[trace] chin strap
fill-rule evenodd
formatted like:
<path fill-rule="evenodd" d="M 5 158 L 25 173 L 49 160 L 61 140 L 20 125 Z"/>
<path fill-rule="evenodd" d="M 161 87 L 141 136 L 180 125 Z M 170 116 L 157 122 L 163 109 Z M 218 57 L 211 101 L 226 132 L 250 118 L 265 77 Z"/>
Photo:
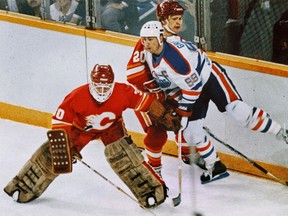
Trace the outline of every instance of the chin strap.
<path fill-rule="evenodd" d="M 169 23 L 167 19 L 165 20 L 167 24 L 166 24 L 163 26 L 166 30 L 174 35 L 176 34 L 178 34 L 169 28 L 168 23 Z"/>

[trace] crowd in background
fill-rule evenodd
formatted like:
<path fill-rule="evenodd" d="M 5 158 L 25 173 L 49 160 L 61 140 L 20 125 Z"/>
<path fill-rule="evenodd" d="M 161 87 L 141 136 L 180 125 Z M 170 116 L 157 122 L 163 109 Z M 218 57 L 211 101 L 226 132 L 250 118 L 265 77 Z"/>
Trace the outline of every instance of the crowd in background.
<path fill-rule="evenodd" d="M 157 0 L 100 0 L 101 12 L 101 27 L 107 30 L 130 34 L 135 35 L 139 35 L 140 27 L 146 22 L 150 20 L 156 20 L 156 14 Z M 0 9 L 38 17 L 45 19 L 68 23 L 72 23 L 78 25 L 86 25 L 86 4 L 85 0 L 0 0 Z M 187 9 L 188 13 L 185 13 L 184 18 L 185 21 L 182 32 L 184 37 L 193 40 L 195 30 L 194 27 L 194 7 L 192 7 L 193 1 L 185 0 L 181 0 L 180 3 Z"/>
<path fill-rule="evenodd" d="M 73 23 L 79 25 L 86 25 L 86 0 L 0 0 L 0 9 L 38 17 L 51 20 L 68 23 Z M 157 3 L 156 1 L 126 0 L 100 0 L 102 27 L 105 29 L 125 33 L 138 34 L 138 24 L 141 14 L 142 9 L 150 10 L 154 8 L 154 14 Z M 142 11 L 148 15 L 147 11 Z"/>
<path fill-rule="evenodd" d="M 284 64 L 288 64 L 288 3 L 284 0 L 265 1 L 265 5 L 257 0 L 228 0 L 224 1 L 212 1 L 210 6 L 211 8 L 211 39 L 210 37 L 211 47 L 209 51 L 220 52 L 248 57 L 280 63 Z M 150 20 L 156 20 L 156 14 L 157 0 L 100 0 L 101 12 L 101 28 L 112 31 L 135 35 L 139 35 L 140 29 L 143 24 Z M 60 22 L 86 26 L 86 0 L 0 0 L 0 9 L 23 14 L 40 17 L 40 18 Z M 182 28 L 179 34 L 188 40 L 193 41 L 196 34 L 195 4 L 196 0 L 177 0 L 186 10 L 184 14 Z M 236 10 L 235 2 L 240 7 Z"/>
<path fill-rule="evenodd" d="M 85 5 L 85 0 L 1 0 L 0 9 L 19 13 L 38 17 L 42 19 L 47 19 L 62 22 L 67 22 L 77 24 L 82 24 L 83 20 L 85 23 L 85 12 L 86 14 Z"/>

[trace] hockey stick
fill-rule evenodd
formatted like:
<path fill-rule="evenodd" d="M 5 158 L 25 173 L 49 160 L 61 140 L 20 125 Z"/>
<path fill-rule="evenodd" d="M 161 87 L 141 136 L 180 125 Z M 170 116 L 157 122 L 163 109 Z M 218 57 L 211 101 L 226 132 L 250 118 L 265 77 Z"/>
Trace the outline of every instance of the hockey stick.
<path fill-rule="evenodd" d="M 211 132 L 209 128 L 205 127 L 202 128 L 209 134 L 209 135 L 220 143 L 227 147 L 234 152 L 240 156 L 245 159 L 252 165 L 258 169 L 265 174 L 273 178 L 283 185 L 288 186 L 288 182 L 280 179 L 275 176 L 268 171 L 264 168 L 252 160 L 247 157 L 237 150 L 228 144 L 218 138 Z"/>
<path fill-rule="evenodd" d="M 93 168 L 88 164 L 80 158 L 76 156 L 73 157 L 75 158 L 91 170 L 102 178 L 113 186 L 121 192 L 125 194 L 127 196 L 132 200 L 138 204 L 144 209 L 150 213 L 155 216 L 158 216 L 155 214 L 149 209 L 144 206 L 141 204 L 134 198 L 126 192 L 121 188 L 115 184 L 99 172 Z"/>
<path fill-rule="evenodd" d="M 179 189 L 179 193 L 177 197 L 173 198 L 172 199 L 174 207 L 178 206 L 181 202 L 182 184 L 182 134 L 183 130 L 187 127 L 188 121 L 188 117 L 182 117 L 181 122 L 182 127 L 178 132 L 178 138 L 177 142 L 178 146 L 178 177 Z M 183 127 L 184 126 L 186 127 Z"/>
<path fill-rule="evenodd" d="M 182 144 L 182 133 L 183 129 L 180 129 L 178 133 L 178 141 L 177 139 L 178 147 L 178 181 L 179 193 L 177 197 L 173 198 L 172 199 L 173 205 L 174 207 L 178 206 L 181 202 L 182 183 L 182 154 L 181 150 Z"/>

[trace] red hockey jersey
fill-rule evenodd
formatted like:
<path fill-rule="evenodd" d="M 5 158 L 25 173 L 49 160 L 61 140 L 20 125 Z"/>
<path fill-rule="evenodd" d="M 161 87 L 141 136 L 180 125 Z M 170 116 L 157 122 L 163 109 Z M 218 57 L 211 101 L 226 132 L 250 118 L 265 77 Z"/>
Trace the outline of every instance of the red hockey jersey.
<path fill-rule="evenodd" d="M 128 62 L 126 70 L 127 72 L 126 77 L 127 75 L 127 81 L 135 86 L 140 90 L 144 91 L 148 91 L 144 88 L 143 83 L 153 79 L 149 67 L 146 62 L 145 55 L 145 50 L 144 46 L 141 41 L 141 39 L 139 39 Z M 178 35 L 172 35 L 174 36 L 167 37 L 166 40 L 169 41 L 186 41 L 185 39 Z"/>
<path fill-rule="evenodd" d="M 149 68 L 146 62 L 145 57 L 144 47 L 140 39 L 137 43 L 129 60 L 127 64 L 127 81 L 137 87 L 139 90 L 146 91 L 146 90 L 143 85 L 143 83 L 152 79 L 153 79 Z"/>
<path fill-rule="evenodd" d="M 64 100 L 60 105 L 52 118 L 52 128 L 63 128 L 70 133 L 72 137 L 76 138 L 78 135 L 73 133 L 83 132 L 91 135 L 87 140 L 77 140 L 81 145 L 85 145 L 90 141 L 92 136 L 96 139 L 100 137 L 102 132 L 106 131 L 116 123 L 122 120 L 122 112 L 128 108 L 141 111 L 147 111 L 150 105 L 154 99 L 156 95 L 143 93 L 130 85 L 122 83 L 115 83 L 114 89 L 108 100 L 102 103 L 97 102 L 91 95 L 89 91 L 89 84 L 84 85 L 79 87 L 66 96 Z M 76 127 L 78 130 L 74 131 Z"/>

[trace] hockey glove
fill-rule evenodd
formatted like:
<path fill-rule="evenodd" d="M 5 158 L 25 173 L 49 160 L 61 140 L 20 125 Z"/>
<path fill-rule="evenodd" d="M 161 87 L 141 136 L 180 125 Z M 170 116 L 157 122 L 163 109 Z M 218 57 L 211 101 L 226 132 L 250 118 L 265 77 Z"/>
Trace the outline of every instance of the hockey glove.
<path fill-rule="evenodd" d="M 162 91 L 158 84 L 155 80 L 156 79 L 152 79 L 152 80 L 147 81 L 143 83 L 144 89 L 151 93 L 154 93 Z"/>
<path fill-rule="evenodd" d="M 156 98 L 162 101 L 166 100 L 165 99 L 165 94 L 161 88 L 160 88 L 158 84 L 155 80 L 156 79 L 153 79 L 143 83 L 144 89 L 151 93 L 154 93 L 156 96 Z"/>
<path fill-rule="evenodd" d="M 178 133 L 181 127 L 181 123 L 180 121 L 181 117 L 178 115 L 172 110 L 166 110 L 168 111 L 164 114 L 163 118 L 159 119 L 158 122 L 159 123 L 168 131 L 172 131 L 176 134 Z"/>
<path fill-rule="evenodd" d="M 178 107 L 175 111 L 176 113 L 182 117 L 181 120 L 181 127 L 183 131 L 187 126 L 188 124 L 188 119 L 192 114 L 192 104 L 185 103 L 181 103 L 181 100 L 178 105 Z"/>
<path fill-rule="evenodd" d="M 177 114 L 183 117 L 190 117 L 192 114 L 192 106 L 191 104 L 183 103 L 179 102 L 178 106 L 179 107 L 175 110 Z"/>
<path fill-rule="evenodd" d="M 153 101 L 150 106 L 148 110 L 149 115 L 153 117 L 156 121 L 157 120 L 163 117 L 166 112 L 166 109 L 160 100 L 157 99 Z"/>
<path fill-rule="evenodd" d="M 154 100 L 150 106 L 149 109 L 149 115 L 153 117 L 155 121 L 156 124 L 160 124 L 168 131 L 174 131 L 176 134 L 179 131 L 181 126 L 179 114 L 178 116 L 177 113 L 175 113 L 173 109 L 164 107 L 164 105 L 158 100 Z"/>
<path fill-rule="evenodd" d="M 72 158 L 72 162 L 73 164 L 77 163 L 77 159 L 80 158 L 78 159 L 82 159 L 82 156 L 75 146 L 73 147 L 71 147 L 70 152 Z"/>

